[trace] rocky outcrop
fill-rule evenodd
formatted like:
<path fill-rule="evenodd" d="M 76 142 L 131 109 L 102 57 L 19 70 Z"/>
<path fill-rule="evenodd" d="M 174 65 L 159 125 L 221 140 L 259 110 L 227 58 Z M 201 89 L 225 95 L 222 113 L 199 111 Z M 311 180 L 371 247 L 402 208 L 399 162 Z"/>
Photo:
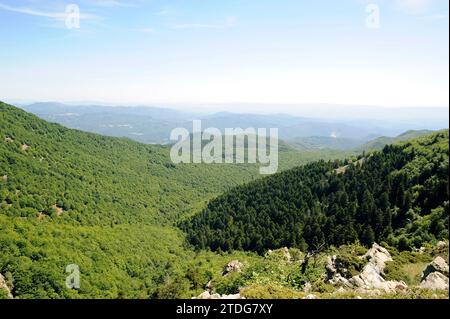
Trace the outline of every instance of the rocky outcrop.
<path fill-rule="evenodd" d="M 388 292 L 392 292 L 398 290 L 404 290 L 408 288 L 405 282 L 387 281 L 383 278 L 383 272 L 387 262 L 392 260 L 390 253 L 386 249 L 375 243 L 374 243 L 371 249 L 364 255 L 361 258 L 369 261 L 360 274 L 349 279 L 349 283 L 354 287 L 366 289 L 376 289 Z"/>
<path fill-rule="evenodd" d="M 243 264 L 237 260 L 232 260 L 234 261 L 229 262 L 225 267 L 224 275 L 226 275 L 233 272 L 241 272 L 243 267 Z"/>
<path fill-rule="evenodd" d="M 424 270 L 422 274 L 422 279 L 424 279 L 430 274 L 434 272 L 438 272 L 442 274 L 447 277 L 449 276 L 449 267 L 448 265 L 442 257 L 438 256 L 429 264 L 427 266 Z"/>
<path fill-rule="evenodd" d="M 449 278 L 438 272 L 434 272 L 430 274 L 420 283 L 420 288 L 426 289 L 437 290 L 448 290 L 449 288 Z"/>
<path fill-rule="evenodd" d="M 443 249 L 448 248 L 448 243 L 444 241 L 439 241 L 436 245 L 437 248 L 439 249 Z"/>
<path fill-rule="evenodd" d="M 239 294 L 232 294 L 228 295 L 224 294 L 222 295 L 214 292 L 214 284 L 211 279 L 205 286 L 206 290 L 198 296 L 191 299 L 246 299 Z M 242 272 L 243 264 L 238 260 L 231 261 L 225 266 L 223 276 L 225 277 L 231 273 L 236 272 Z"/>
<path fill-rule="evenodd" d="M 215 293 L 211 294 L 209 291 L 205 291 L 197 297 L 192 298 L 195 299 L 231 299 L 229 300 L 236 299 L 246 299 L 239 294 L 240 293 L 236 294 L 226 295 L 222 295 Z"/>
<path fill-rule="evenodd" d="M 424 289 L 439 290 L 449 290 L 449 267 L 443 258 L 438 256 L 431 263 L 427 265 L 422 274 L 422 280 L 419 286 Z"/>
<path fill-rule="evenodd" d="M 5 290 L 7 294 L 8 297 L 12 299 L 13 297 L 4 277 L 1 273 L 0 276 L 0 290 Z"/>
<path fill-rule="evenodd" d="M 348 280 L 348 271 L 338 260 L 336 255 L 332 255 L 334 256 L 329 256 L 328 255 L 326 264 L 327 278 L 327 282 L 333 285 L 343 287 L 351 287 L 351 285 Z"/>
<path fill-rule="evenodd" d="M 386 249 L 375 243 L 374 243 L 367 253 L 360 257 L 363 260 L 367 260 L 368 262 L 364 267 L 361 273 L 348 279 L 343 276 L 343 271 L 345 274 L 345 269 L 340 269 L 340 265 L 336 263 L 336 256 L 330 257 L 327 263 L 328 282 L 335 285 L 348 288 L 355 289 L 362 293 L 371 290 L 377 290 L 386 292 L 390 292 L 407 289 L 406 283 L 394 281 L 386 281 L 383 277 L 383 272 L 387 262 L 392 260 L 390 253 Z"/>
<path fill-rule="evenodd" d="M 313 288 L 311 283 L 310 282 L 306 282 L 304 285 L 303 290 L 305 293 L 309 293 L 312 292 Z"/>

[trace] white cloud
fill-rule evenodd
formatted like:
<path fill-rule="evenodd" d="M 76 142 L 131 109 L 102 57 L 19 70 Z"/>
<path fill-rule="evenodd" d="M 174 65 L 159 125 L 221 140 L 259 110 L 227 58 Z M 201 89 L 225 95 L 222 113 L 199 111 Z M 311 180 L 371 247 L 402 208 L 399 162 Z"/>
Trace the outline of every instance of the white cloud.
<path fill-rule="evenodd" d="M 236 26 L 237 19 L 231 16 L 226 18 L 225 22 L 220 24 L 205 24 L 201 23 L 181 24 L 175 25 L 171 28 L 176 29 L 190 29 L 195 28 L 216 29 L 226 29 L 231 28 Z"/>

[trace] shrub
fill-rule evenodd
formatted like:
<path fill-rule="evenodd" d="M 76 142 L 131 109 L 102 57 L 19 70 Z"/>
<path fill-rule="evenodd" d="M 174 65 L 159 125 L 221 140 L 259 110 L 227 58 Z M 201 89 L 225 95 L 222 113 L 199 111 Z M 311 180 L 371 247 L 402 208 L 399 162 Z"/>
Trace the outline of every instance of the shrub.
<path fill-rule="evenodd" d="M 252 285 L 248 287 L 241 289 L 240 294 L 244 297 L 248 299 L 298 299 L 303 298 L 306 294 L 302 292 L 292 289 L 276 285 L 270 284 L 268 285 Z"/>

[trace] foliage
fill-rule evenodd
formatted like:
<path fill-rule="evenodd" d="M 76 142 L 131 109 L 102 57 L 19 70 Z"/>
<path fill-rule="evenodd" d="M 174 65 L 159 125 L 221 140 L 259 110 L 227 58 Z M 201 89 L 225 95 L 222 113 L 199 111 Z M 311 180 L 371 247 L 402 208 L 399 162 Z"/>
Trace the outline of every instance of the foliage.
<path fill-rule="evenodd" d="M 248 183 L 237 191 L 260 185 L 274 186 L 274 210 L 284 200 L 281 194 L 284 190 L 279 184 L 272 184 L 272 178 L 260 180 L 257 165 L 240 165 L 172 164 L 167 146 L 145 145 L 122 138 L 110 138 L 69 129 L 46 122 L 6 104 L 0 103 L 0 271 L 8 281 L 16 298 L 189 298 L 202 292 L 210 280 L 215 289 L 224 293 L 235 292 L 245 286 L 262 287 L 275 287 L 273 294 L 297 296 L 307 280 L 326 294 L 327 287 L 320 287 L 320 276 L 324 260 L 322 256 L 303 270 L 300 265 L 308 244 L 317 243 L 329 233 L 314 223 L 310 225 L 309 237 L 302 236 L 307 230 L 299 216 L 289 216 L 292 206 L 275 214 L 272 221 L 264 215 L 249 214 L 249 229 L 242 230 L 252 237 L 268 219 L 275 230 L 268 238 L 263 231 L 258 239 L 261 247 L 294 246 L 290 250 L 292 260 L 287 262 L 281 254 L 263 258 L 254 253 L 232 250 L 248 247 L 245 236 L 240 235 L 229 216 L 221 222 L 229 226 L 237 241 L 223 230 L 217 234 L 223 244 L 217 247 L 218 253 L 202 250 L 195 251 L 186 246 L 185 235 L 174 226 L 189 219 L 203 209 L 207 202 L 226 191 L 236 194 L 236 186 Z M 390 238 L 395 242 L 403 234 L 412 245 L 437 238 L 448 238 L 448 202 L 439 206 L 442 182 L 448 175 L 443 171 L 448 165 L 448 152 L 443 151 L 445 139 L 438 139 L 422 150 L 415 165 L 407 165 L 392 172 L 393 179 L 407 167 L 405 188 L 412 198 L 412 205 L 390 207 L 394 222 L 402 218 L 393 217 L 402 214 L 412 218 L 412 223 L 395 229 Z M 354 167 L 342 176 L 333 176 L 330 171 L 343 163 L 322 161 L 287 173 L 298 172 L 298 178 L 322 177 L 318 186 L 311 185 L 311 189 L 294 187 L 295 181 L 290 182 L 293 191 L 284 195 L 287 200 L 298 191 L 306 190 L 306 196 L 293 203 L 300 215 L 304 203 L 312 204 L 316 190 L 340 187 L 340 180 L 350 173 L 365 176 Z M 282 170 L 320 158 L 342 157 L 344 153 L 320 152 L 297 153 L 289 147 L 280 151 L 280 166 Z M 67 289 L 65 267 L 75 263 L 80 267 L 80 289 Z M 345 201 L 344 190 L 327 199 L 325 195 L 315 205 L 322 221 L 327 203 Z M 223 277 L 223 268 L 229 261 L 237 258 L 245 264 L 243 272 Z M 244 208 L 249 207 L 251 202 L 268 196 L 257 189 Z M 287 222 L 292 222 L 291 235 L 285 236 L 282 231 Z M 358 230 L 348 233 L 349 238 L 358 237 Z M 205 242 L 210 238 L 202 234 L 197 240 Z M 345 185 L 346 190 L 361 184 Z M 437 167 L 441 157 L 447 162 Z M 348 201 L 361 202 L 349 196 Z M 347 218 L 339 211 L 336 216 Z M 338 228 L 334 236 L 343 229 Z"/>
<path fill-rule="evenodd" d="M 187 232 L 190 243 L 197 247 L 214 250 L 249 250 L 261 253 L 267 250 L 282 247 L 308 247 L 312 250 L 317 246 L 343 245 L 359 241 L 369 247 L 373 242 L 387 241 L 402 250 L 408 250 L 434 240 L 448 238 L 449 191 L 448 186 L 448 131 L 441 131 L 403 144 L 386 146 L 382 151 L 377 151 L 347 166 L 339 161 L 330 162 L 320 161 L 304 165 L 233 189 L 211 201 L 203 211 L 180 225 Z"/>
<path fill-rule="evenodd" d="M 183 234 L 173 226 L 174 222 L 191 215 L 209 199 L 229 188 L 250 179 L 259 177 L 257 167 L 250 165 L 170 165 L 169 147 L 141 144 L 126 139 L 110 138 L 68 129 L 55 124 L 50 124 L 14 107 L 0 102 L 0 274 L 11 273 L 14 280 L 13 295 L 20 298 L 141 298 L 179 296 L 190 297 L 192 293 L 190 280 L 184 286 L 186 266 L 195 256 L 194 252 L 185 248 Z M 65 286 L 65 267 L 70 264 L 79 264 L 81 273 L 81 289 L 71 290 Z M 176 287 L 187 288 L 175 294 L 170 286 Z"/>

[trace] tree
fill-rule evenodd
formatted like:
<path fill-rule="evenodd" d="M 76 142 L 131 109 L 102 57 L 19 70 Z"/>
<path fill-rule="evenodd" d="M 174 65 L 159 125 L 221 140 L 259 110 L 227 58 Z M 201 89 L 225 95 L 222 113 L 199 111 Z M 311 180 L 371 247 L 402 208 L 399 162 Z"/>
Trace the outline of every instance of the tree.
<path fill-rule="evenodd" d="M 375 240 L 375 235 L 373 230 L 371 226 L 367 224 L 361 236 L 361 243 L 368 247 L 372 246 Z"/>

